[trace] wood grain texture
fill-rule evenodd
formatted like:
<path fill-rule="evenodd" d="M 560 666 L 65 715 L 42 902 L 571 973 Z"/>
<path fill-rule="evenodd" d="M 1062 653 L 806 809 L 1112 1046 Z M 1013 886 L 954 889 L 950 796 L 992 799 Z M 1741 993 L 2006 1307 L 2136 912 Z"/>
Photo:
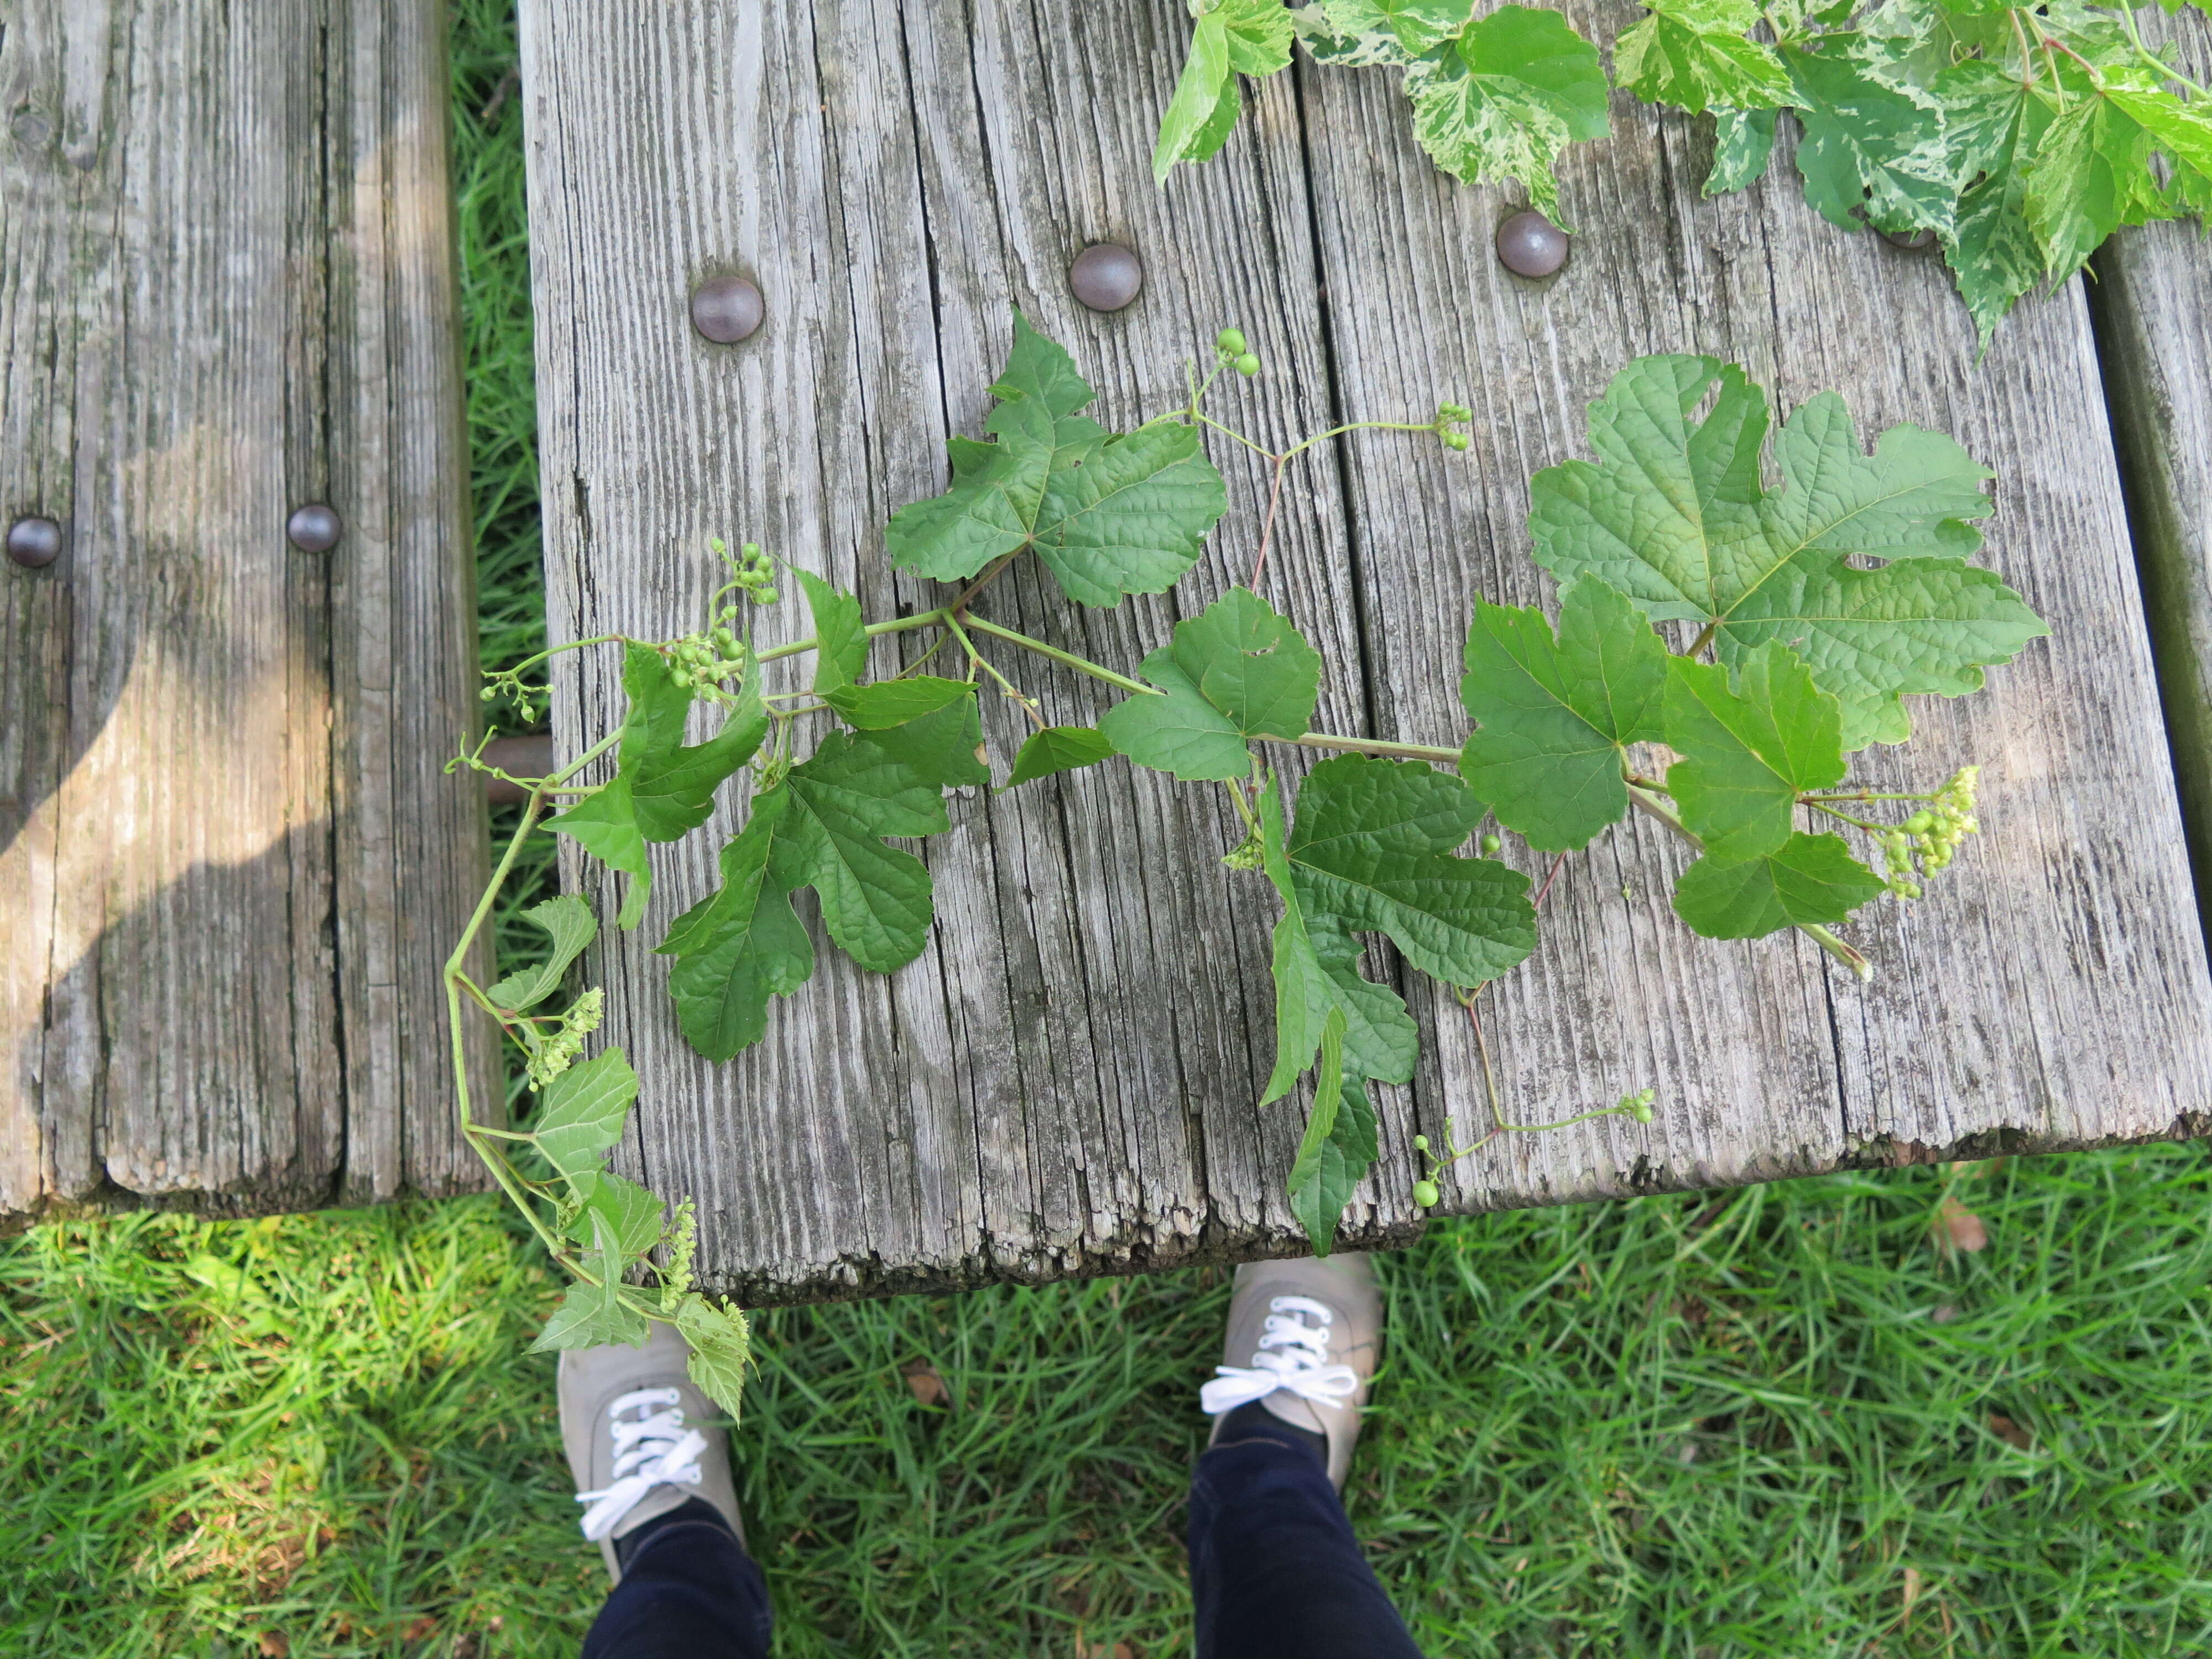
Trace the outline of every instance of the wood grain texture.
<path fill-rule="evenodd" d="M 0 514 L 56 518 L 69 537 L 63 559 L 42 572 L 0 565 L 0 1214 L 143 1201 L 242 1212 L 475 1188 L 479 1173 L 453 1132 L 438 968 L 487 873 L 481 786 L 441 770 L 475 720 L 473 600 L 447 160 L 444 10 L 432 0 L 388 5 L 9 0 L 0 26 Z M 345 531 L 329 555 L 297 552 L 283 533 L 293 505 L 331 501 Z M 489 1046 L 478 1042 L 471 1062 L 490 1085 Z"/>
<path fill-rule="evenodd" d="M 2160 681 L 2193 862 L 2199 873 L 2212 872 L 2212 253 L 2201 223 L 2191 221 L 2124 229 L 2097 255 L 2092 304 L 2157 659 Z M 2196 15 L 2169 20 L 2151 14 L 2145 32 L 2155 45 L 2174 44 L 2185 70 L 2201 82 L 2212 74 L 2212 21 Z"/>
<path fill-rule="evenodd" d="M 2175 1133 L 2206 1109 L 2208 987 L 2083 301 L 2077 289 L 2027 309 L 1984 367 L 1939 266 L 1825 226 L 1788 181 L 1714 204 L 1698 198 L 1710 136 L 1620 101 L 1613 139 L 1576 150 L 1566 188 L 1583 233 L 1567 271 L 1540 285 L 1504 274 L 1489 248 L 1508 196 L 1441 178 L 1414 147 L 1390 76 L 1301 69 L 1263 85 L 1221 159 L 1152 188 L 1146 155 L 1188 28 L 1179 4 L 708 3 L 669 12 L 594 0 L 529 0 L 522 9 L 551 624 L 556 638 L 692 627 L 708 584 L 706 538 L 748 537 L 857 589 L 874 617 L 930 599 L 885 568 L 879 526 L 896 506 L 943 487 L 945 436 L 978 430 L 1017 305 L 1070 348 L 1116 425 L 1177 402 L 1181 357 L 1233 320 L 1269 365 L 1228 404 L 1261 439 L 1470 402 L 1478 447 L 1461 459 L 1398 438 L 1346 444 L 1291 473 L 1268 592 L 1329 654 L 1334 673 L 1317 724 L 1425 742 L 1456 741 L 1458 650 L 1471 598 L 1548 599 L 1522 527 L 1529 471 L 1583 451 L 1582 407 L 1638 352 L 1695 348 L 1739 359 L 1789 404 L 1834 386 L 1871 429 L 1908 418 L 1957 433 L 2002 472 L 1990 558 L 2061 626 L 1970 704 L 1922 708 L 1913 776 L 1985 763 L 1989 833 L 1911 914 L 1860 928 L 1885 976 L 1864 992 L 1790 941 L 1722 946 L 1691 939 L 1665 905 L 1679 853 L 1629 824 L 1560 878 L 1540 957 L 1498 988 L 1486 1018 L 1510 1110 L 1547 1118 L 1657 1085 L 1658 1121 L 1505 1139 L 1450 1178 L 1447 1211 L 1721 1183 L 1968 1148 L 2051 1146 Z M 1253 1107 L 1272 1048 L 1267 890 L 1217 863 L 1238 835 L 1209 792 L 1111 765 L 1000 797 L 955 796 L 952 833 L 925 842 L 940 917 L 925 956 L 886 981 L 829 955 L 756 1050 L 714 1068 L 681 1045 L 650 945 L 710 884 L 714 836 L 665 854 L 646 927 L 602 951 L 610 1036 L 636 1059 L 646 1088 L 621 1167 L 700 1206 L 706 1279 L 755 1303 L 1132 1269 L 1303 1249 L 1281 1192 L 1299 1126 L 1295 1109 Z M 1233 508 L 1206 559 L 1173 599 L 1086 613 L 1020 571 L 988 596 L 991 615 L 1123 665 L 1249 568 L 1264 477 L 1223 449 Z M 1347 1238 L 1379 1244 L 1412 1233 L 1410 1134 L 1472 1128 L 1483 1109 L 1469 1024 L 1412 987 L 1431 1055 L 1412 1089 L 1382 1091 L 1384 1158 L 1346 1218 Z M 1109 238 L 1139 250 L 1149 280 L 1127 312 L 1094 317 L 1068 297 L 1065 266 L 1085 243 Z M 684 324 L 688 287 L 730 269 L 761 284 L 768 323 L 738 347 L 708 346 Z M 620 718 L 617 668 L 605 653 L 565 659 L 556 706 L 566 754 Z M 1097 713 L 1089 686 L 1030 675 L 1055 720 Z M 1021 727 L 994 708 L 986 731 L 1003 765 Z M 568 871 L 611 909 L 599 874 Z"/>

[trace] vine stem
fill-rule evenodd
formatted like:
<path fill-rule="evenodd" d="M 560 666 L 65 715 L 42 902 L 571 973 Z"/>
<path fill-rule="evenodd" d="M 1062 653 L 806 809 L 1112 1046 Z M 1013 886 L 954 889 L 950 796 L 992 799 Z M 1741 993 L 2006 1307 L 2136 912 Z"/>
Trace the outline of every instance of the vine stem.
<path fill-rule="evenodd" d="M 1862 953 L 1823 925 L 1798 922 L 1796 928 L 1839 962 L 1863 982 L 1873 979 L 1873 963 Z M 1662 823 L 1702 852 L 1703 841 L 1686 827 L 1669 801 L 1633 783 L 1628 787 L 1629 799 L 1637 809 Z"/>
<path fill-rule="evenodd" d="M 863 630 L 864 635 L 870 637 L 939 625 L 949 613 L 949 607 L 938 607 L 913 616 L 867 625 Z M 774 660 L 819 648 L 818 637 L 810 637 L 755 653 L 753 659 L 757 662 Z"/>
<path fill-rule="evenodd" d="M 1310 732 L 1289 740 L 1297 745 L 1325 750 L 1338 750 L 1425 760 L 1455 766 L 1461 759 L 1461 751 L 1456 749 Z M 1263 738 L 1262 741 L 1285 741 Z"/>
<path fill-rule="evenodd" d="M 998 668 L 981 655 L 956 616 L 948 612 L 943 624 L 958 641 L 968 653 L 971 668 L 979 667 L 996 680 L 1007 697 L 1015 702 L 1041 730 L 1048 725 L 1034 701 L 1015 686 Z"/>
<path fill-rule="evenodd" d="M 971 615 L 965 619 L 968 627 L 1030 651 L 1108 684 L 1134 693 L 1164 696 L 1158 690 L 1085 659 L 995 623 Z"/>

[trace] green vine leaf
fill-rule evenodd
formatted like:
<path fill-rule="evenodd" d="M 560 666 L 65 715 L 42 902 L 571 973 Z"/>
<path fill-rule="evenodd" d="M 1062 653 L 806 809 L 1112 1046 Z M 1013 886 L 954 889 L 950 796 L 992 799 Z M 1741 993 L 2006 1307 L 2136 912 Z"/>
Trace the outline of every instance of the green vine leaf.
<path fill-rule="evenodd" d="M 1672 904 L 1681 919 L 1698 934 L 1718 940 L 1760 937 L 1797 925 L 1837 923 L 1887 890 L 1884 882 L 1852 856 L 1838 835 L 1793 832 L 1776 853 L 1729 864 L 1708 854 L 1694 861 L 1677 881 Z"/>
<path fill-rule="evenodd" d="M 1777 112 L 1774 109 L 1745 110 L 1717 106 L 1713 112 L 1717 119 L 1715 155 L 1702 191 L 1706 198 L 1746 189 L 1765 176 L 1771 161 L 1776 129 Z"/>
<path fill-rule="evenodd" d="M 693 1291 L 677 1301 L 674 1321 L 690 1349 L 686 1368 L 690 1380 L 736 1421 L 739 1415 L 745 1376 L 750 1364 L 750 1326 L 744 1314 L 733 1305 L 715 1304 Z"/>
<path fill-rule="evenodd" d="M 1907 694 L 1962 695 L 1980 686 L 1983 665 L 2007 661 L 2046 628 L 2014 591 L 1960 557 L 1980 544 L 1970 520 L 1990 511 L 1980 484 L 1990 475 L 1950 438 L 1908 425 L 1890 428 L 1865 455 L 1842 399 L 1829 392 L 1811 399 L 1790 419 L 1776 446 L 1784 484 L 1770 491 L 1760 482 L 1761 450 L 1770 422 L 1764 394 L 1736 368 L 1708 357 L 1649 356 L 1624 368 L 1590 411 L 1590 439 L 1599 463 L 1571 461 L 1534 476 L 1529 524 L 1538 561 L 1564 580 L 1594 574 L 1628 595 L 1656 621 L 1685 619 L 1709 626 L 1719 659 L 1737 665 L 1770 639 L 1793 643 L 1821 688 L 1841 702 L 1845 750 L 1905 740 L 1911 728 L 1900 699 Z M 1694 416 L 1718 380 L 1711 414 Z M 1888 562 L 1869 570 L 1853 567 L 1854 557 Z"/>
<path fill-rule="evenodd" d="M 570 1284 L 563 1299 L 529 1350 L 532 1352 L 578 1349 L 619 1343 L 635 1346 L 646 1340 L 649 1329 L 645 1316 L 627 1305 L 619 1297 L 625 1262 L 610 1243 L 605 1223 L 597 1224 L 601 1244 L 583 1253 L 583 1267 L 599 1282 L 596 1285 L 580 1279 Z"/>
<path fill-rule="evenodd" d="M 571 1236 L 587 1244 L 609 1241 L 620 1261 L 628 1261 L 644 1257 L 659 1242 L 663 1231 L 664 1206 L 660 1199 L 641 1184 L 610 1172 L 601 1171 L 569 1229 Z"/>
<path fill-rule="evenodd" d="M 545 961 L 500 979 L 486 993 L 487 999 L 497 1007 L 518 1013 L 533 1006 L 558 988 L 568 967 L 597 937 L 597 922 L 586 901 L 570 894 L 546 900 L 520 913 L 522 918 L 545 933 L 550 942 L 550 953 Z"/>
<path fill-rule="evenodd" d="M 1466 648 L 1461 702 L 1476 726 L 1462 751 L 1461 778 L 1503 823 L 1541 851 L 1579 848 L 1629 810 L 1623 769 L 1626 745 L 1660 739 L 1669 654 L 1645 617 L 1627 598 L 1596 578 L 1585 576 L 1571 584 L 1563 596 L 1558 637 L 1539 610 L 1496 606 L 1479 598 Z"/>
<path fill-rule="evenodd" d="M 1033 732 L 1022 745 L 1005 788 L 1010 789 L 1026 782 L 1091 765 L 1114 756 L 1117 751 L 1111 741 L 1099 730 L 1080 726 L 1050 726 Z"/>
<path fill-rule="evenodd" d="M 1286 1188 L 1291 1206 L 1318 1256 L 1328 1255 L 1345 1206 L 1378 1152 L 1377 1125 L 1362 1080 L 1345 1074 L 1346 1018 L 1341 1009 L 1332 1009 L 1325 1019 L 1319 1042 L 1319 1065 L 1314 1103 Z"/>
<path fill-rule="evenodd" d="M 1607 82 L 1595 47 L 1575 32 L 1556 10 L 1507 4 L 1467 27 L 1450 47 L 1431 54 L 1408 69 L 1404 84 L 1413 106 L 1414 136 L 1441 169 L 1468 183 L 1511 177 L 1522 181 L 1535 205 L 1556 222 L 1561 218 L 1553 162 L 1567 142 L 1605 137 L 1610 131 Z"/>
<path fill-rule="evenodd" d="M 850 726 L 872 732 L 904 726 L 974 696 L 974 686 L 968 682 L 933 677 L 917 676 L 845 688 L 827 698 L 833 708 Z"/>
<path fill-rule="evenodd" d="M 1818 689 L 1801 658 L 1778 640 L 1746 656 L 1738 672 L 1678 657 L 1669 659 L 1665 701 L 1665 741 L 1682 756 L 1666 775 L 1686 826 L 1703 841 L 1708 860 L 1724 865 L 1775 854 L 1790 839 L 1795 804 L 1800 793 L 1832 787 L 1845 775 L 1838 701 Z"/>
<path fill-rule="evenodd" d="M 933 711 L 903 723 L 869 732 L 869 739 L 877 748 L 907 767 L 924 783 L 944 789 L 989 784 L 990 770 L 983 757 L 980 717 L 973 687 L 962 683 L 945 682 L 962 684 L 964 695 Z"/>
<path fill-rule="evenodd" d="M 556 1076 L 547 1085 L 530 1129 L 532 1142 L 556 1171 L 567 1177 L 596 1176 L 604 1155 L 619 1140 L 628 1113 L 639 1091 L 638 1079 L 619 1046 L 611 1046 Z"/>
<path fill-rule="evenodd" d="M 886 529 L 886 544 L 898 567 L 944 581 L 966 580 L 998 558 L 1032 548 L 1073 599 L 1092 607 L 1111 607 L 1127 594 L 1164 592 L 1190 568 L 1227 504 L 1221 477 L 1204 453 L 1194 425 L 1163 421 L 1113 438 L 1080 411 L 1096 395 L 1060 348 L 1039 335 L 1016 313 L 1014 349 L 994 393 L 1000 401 L 986 424 L 995 441 L 952 441 L 954 482 L 945 495 L 901 508 Z"/>
<path fill-rule="evenodd" d="M 683 742 L 693 697 L 690 689 L 674 679 L 666 659 L 650 646 L 625 641 L 624 686 L 629 701 L 614 779 L 546 824 L 549 829 L 571 836 L 601 861 L 631 878 L 617 922 L 625 931 L 638 924 L 652 884 L 645 843 L 674 842 L 706 821 L 720 784 L 752 758 L 765 735 L 769 718 L 751 682 L 714 738 L 690 747 Z"/>
<path fill-rule="evenodd" d="M 816 642 L 813 691 L 836 706 L 838 697 L 850 696 L 865 671 L 870 647 L 858 599 L 810 572 L 794 571 L 808 605 Z"/>
<path fill-rule="evenodd" d="M 2157 141 L 2121 96 L 2084 90 L 2051 120 L 2027 177 L 2026 214 L 2051 270 L 2069 274 L 2081 267 L 2112 232 L 2123 224 L 2140 224 L 2163 216 L 2164 201 L 2148 165 Z M 2179 109 L 2174 100 L 2152 88 L 2144 91 L 2139 108 L 2154 107 L 2161 101 Z"/>
<path fill-rule="evenodd" d="M 919 837 L 941 832 L 949 827 L 940 791 L 867 738 L 832 732 L 807 762 L 789 772 L 782 787 L 793 797 L 782 834 L 773 852 L 774 877 L 791 888 L 812 885 L 820 899 L 824 926 L 836 943 L 865 969 L 887 974 L 911 961 L 924 947 L 933 915 L 933 887 L 927 867 L 914 854 L 885 845 L 885 837 Z"/>
<path fill-rule="evenodd" d="M 1308 729 L 1317 699 L 1322 659 L 1290 622 L 1247 588 L 1233 588 L 1200 616 L 1176 624 L 1172 644 L 1146 656 L 1141 672 L 1164 695 L 1133 696 L 1107 712 L 1098 728 L 1121 754 L 1186 781 L 1224 781 L 1243 778 L 1252 770 L 1247 739 L 1263 735 L 1293 740 Z"/>
<path fill-rule="evenodd" d="M 1847 38 L 1837 37 L 1822 43 L 1831 50 L 1784 49 L 1795 106 L 1803 131 L 1796 155 L 1808 202 L 1832 222 L 1849 231 L 1862 228 L 1862 219 L 1881 230 L 1903 232 L 1923 228 L 1954 236 L 1960 185 L 1953 149 L 1946 141 L 1941 112 L 1871 78 L 1844 52 Z"/>
<path fill-rule="evenodd" d="M 690 1046 L 709 1060 L 724 1062 L 764 1036 L 769 998 L 791 995 L 811 977 L 816 963 L 811 941 L 792 907 L 788 887 L 768 877 L 778 833 L 793 798 L 781 786 L 757 795 L 744 828 L 724 846 L 720 859 L 721 886 L 672 924 L 657 951 L 676 957 L 669 985 L 680 1029 Z"/>
<path fill-rule="evenodd" d="M 1373 54 L 1389 50 L 1398 55 L 1395 61 L 1408 63 L 1454 37 L 1468 26 L 1474 0 L 1322 0 L 1321 6 L 1306 9 L 1319 12 L 1328 39 L 1346 43 L 1364 43 L 1363 51 Z M 1376 55 L 1364 61 L 1390 61 Z"/>
<path fill-rule="evenodd" d="M 1481 820 L 1483 806 L 1465 785 L 1421 763 L 1344 755 L 1316 765 L 1300 791 L 1295 828 L 1285 836 L 1279 782 L 1271 778 L 1259 802 L 1264 869 L 1285 902 L 1274 938 L 1279 1054 L 1262 1103 L 1282 1097 L 1310 1064 L 1331 1012 L 1343 1016 L 1352 1074 L 1403 1082 L 1413 1064 L 1412 1025 L 1395 993 L 1358 978 L 1356 933 L 1383 932 L 1417 969 L 1452 984 L 1476 984 L 1496 977 L 1520 962 L 1534 945 L 1534 921 L 1525 877 L 1495 860 L 1453 855 Z"/>
<path fill-rule="evenodd" d="M 632 805 L 629 778 L 620 774 L 560 815 L 545 821 L 548 830 L 568 836 L 604 864 L 629 878 L 616 921 L 624 931 L 635 927 L 642 915 L 653 882 L 644 839 L 638 827 Z"/>
<path fill-rule="evenodd" d="M 940 787 L 881 746 L 884 734 L 830 733 L 808 761 L 791 769 L 779 785 L 756 796 L 747 823 L 720 854 L 721 886 L 673 923 L 657 950 L 675 957 L 670 990 L 686 1041 L 709 1060 L 726 1060 L 763 1036 L 769 998 L 793 994 L 814 971 L 814 950 L 789 898 L 799 887 L 815 888 L 830 939 L 865 969 L 887 974 L 911 961 L 924 947 L 933 914 L 933 883 L 921 859 L 885 844 L 885 837 L 926 836 L 948 828 Z M 975 709 L 970 699 L 925 717 L 933 721 Z"/>
<path fill-rule="evenodd" d="M 1176 90 L 1163 118 L 1152 162 L 1156 184 L 1162 184 L 1178 161 L 1204 161 L 1218 153 L 1242 110 L 1236 75 L 1267 76 L 1287 66 L 1293 34 L 1293 21 L 1279 0 L 1216 0 L 1195 19 L 1193 43 Z"/>
<path fill-rule="evenodd" d="M 1673 105 L 1695 113 L 1718 107 L 1741 111 L 1771 108 L 1790 101 L 1791 76 L 1773 49 L 1745 38 L 1761 19 L 1753 0 L 1647 0 L 1648 16 L 1618 37 L 1614 49 L 1614 77 L 1619 85 L 1646 101 Z"/>

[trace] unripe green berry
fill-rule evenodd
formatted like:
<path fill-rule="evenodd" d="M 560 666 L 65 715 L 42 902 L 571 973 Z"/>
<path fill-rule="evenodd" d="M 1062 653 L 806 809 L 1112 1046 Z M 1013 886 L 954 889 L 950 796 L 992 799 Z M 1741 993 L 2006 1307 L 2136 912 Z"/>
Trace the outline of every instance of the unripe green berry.
<path fill-rule="evenodd" d="M 1486 855 L 1495 855 L 1502 848 L 1502 840 L 1497 834 L 1485 834 L 1481 838 L 1480 845 L 1482 853 Z"/>
<path fill-rule="evenodd" d="M 1412 1200 L 1417 1206 L 1424 1208 L 1432 1207 L 1438 1203 L 1440 1197 L 1439 1188 L 1431 1181 L 1424 1179 L 1414 1182 L 1412 1190 Z"/>
<path fill-rule="evenodd" d="M 1418 1151 L 1426 1151 L 1431 1144 L 1425 1134 L 1416 1133 L 1412 1139 L 1412 1146 Z"/>
<path fill-rule="evenodd" d="M 1932 813 L 1923 810 L 1915 812 L 1906 819 L 1903 827 L 1908 832 L 1914 835 L 1924 834 L 1933 826 L 1934 819 Z"/>
<path fill-rule="evenodd" d="M 1241 330 L 1231 327 L 1224 329 L 1217 335 L 1216 343 L 1218 350 L 1226 356 L 1236 356 L 1246 353 L 1247 338 Z"/>
<path fill-rule="evenodd" d="M 494 687 L 488 685 L 482 689 L 480 695 L 480 700 L 487 702 L 494 701 L 496 694 Z"/>
<path fill-rule="evenodd" d="M 1260 371 L 1261 366 L 1260 359 L 1254 354 L 1247 352 L 1237 357 L 1234 366 L 1240 374 L 1248 378 L 1256 375 Z"/>

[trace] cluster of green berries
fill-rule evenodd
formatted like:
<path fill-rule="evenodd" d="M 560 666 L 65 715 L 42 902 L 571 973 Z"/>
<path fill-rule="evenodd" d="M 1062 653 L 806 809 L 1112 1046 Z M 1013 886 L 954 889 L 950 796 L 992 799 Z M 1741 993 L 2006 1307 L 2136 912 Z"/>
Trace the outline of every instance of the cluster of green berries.
<path fill-rule="evenodd" d="M 1467 432 L 1459 428 L 1473 420 L 1473 410 L 1464 404 L 1446 402 L 1438 404 L 1433 428 L 1446 447 L 1455 452 L 1465 452 L 1469 448 L 1471 441 Z"/>
<path fill-rule="evenodd" d="M 1249 349 L 1247 337 L 1241 330 L 1231 327 L 1221 330 L 1216 338 L 1216 347 L 1222 358 L 1246 379 L 1256 375 L 1261 368 L 1261 359 Z"/>
<path fill-rule="evenodd" d="M 599 1026 L 602 1017 L 603 991 L 597 987 L 583 992 L 563 1014 L 559 1025 L 539 1039 L 527 1058 L 526 1071 L 530 1089 L 540 1090 L 566 1069 L 580 1056 L 586 1036 Z"/>
<path fill-rule="evenodd" d="M 528 684 L 514 670 L 485 673 L 486 684 L 480 691 L 480 700 L 489 704 L 504 696 L 514 704 L 516 718 L 523 726 L 535 725 L 539 714 L 538 699 L 548 694 L 550 686 Z"/>
<path fill-rule="evenodd" d="M 1433 1207 L 1440 1200 L 1440 1190 L 1433 1179 L 1425 1176 L 1416 1180 L 1412 1188 L 1412 1198 L 1416 1206 L 1423 1208 Z M 1415 1134 L 1411 1144 L 1417 1153 L 1431 1163 L 1435 1160 L 1426 1158 L 1431 1141 L 1425 1134 Z"/>
<path fill-rule="evenodd" d="M 1263 848 L 1259 834 L 1255 831 L 1248 835 L 1243 841 L 1222 857 L 1221 863 L 1229 869 L 1239 871 L 1251 871 L 1261 868 L 1263 864 Z"/>
<path fill-rule="evenodd" d="M 1919 877 L 1945 869 L 1966 836 L 1977 832 L 1979 826 L 1974 814 L 1979 768 L 1971 764 L 1960 769 L 1931 799 L 1928 806 L 1911 814 L 1901 825 L 1881 835 L 1885 860 L 1885 879 L 1893 895 L 1900 900 L 1918 898 L 1923 891 Z"/>
<path fill-rule="evenodd" d="M 712 696 L 723 684 L 743 676 L 747 660 L 745 647 L 726 623 L 718 623 L 709 632 L 689 635 L 671 642 L 667 647 L 672 678 L 697 696 Z"/>
<path fill-rule="evenodd" d="M 1648 1124 L 1654 1121 L 1655 1088 L 1648 1087 L 1633 1094 L 1624 1096 L 1614 1109 L 1629 1116 L 1640 1124 Z"/>
<path fill-rule="evenodd" d="M 742 543 L 738 556 L 732 556 L 721 538 L 710 539 L 710 550 L 720 556 L 731 574 L 731 581 L 717 593 L 716 598 L 733 588 L 743 591 L 756 606 L 775 603 L 779 596 L 774 582 L 774 562 L 756 542 Z M 722 607 L 714 618 L 718 623 L 735 620 L 740 611 L 735 603 Z"/>

